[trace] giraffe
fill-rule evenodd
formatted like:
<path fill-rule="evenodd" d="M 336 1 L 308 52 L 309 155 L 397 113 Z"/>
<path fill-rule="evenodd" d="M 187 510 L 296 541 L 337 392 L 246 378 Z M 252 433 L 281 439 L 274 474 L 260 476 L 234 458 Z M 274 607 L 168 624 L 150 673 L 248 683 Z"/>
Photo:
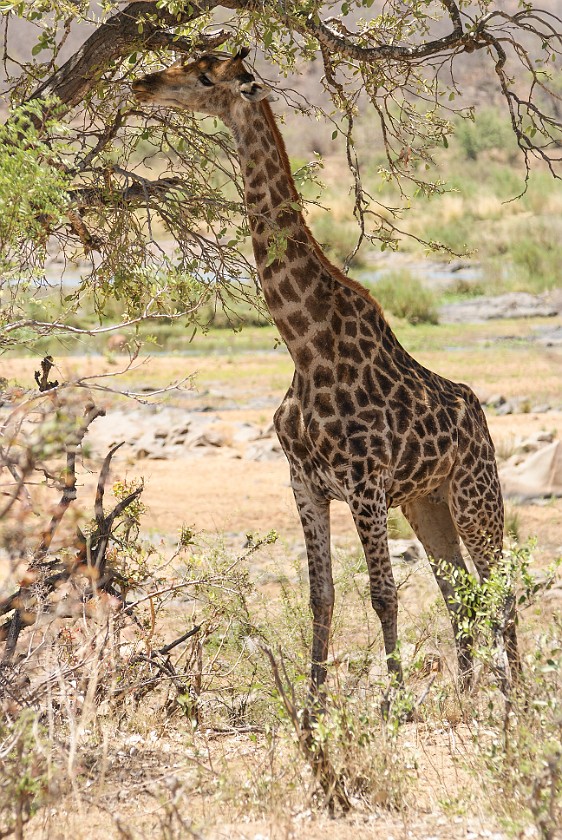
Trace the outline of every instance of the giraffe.
<path fill-rule="evenodd" d="M 400 506 L 426 551 L 454 627 L 461 688 L 469 688 L 472 674 L 472 639 L 459 631 L 463 608 L 455 600 L 450 574 L 444 573 L 444 567 L 467 571 L 460 544 L 461 538 L 481 579 L 486 579 L 502 552 L 504 511 L 492 440 L 478 399 L 467 385 L 454 383 L 423 367 L 402 347 L 386 320 L 379 304 L 366 289 L 331 264 L 305 223 L 284 143 L 270 106 L 271 88 L 258 83 L 243 63 L 250 50 L 244 49 L 232 56 L 206 54 L 184 65 L 178 64 L 136 80 L 131 87 L 139 101 L 218 116 L 232 132 L 237 148 L 244 182 L 245 198 L 256 265 L 266 303 L 296 367 L 292 383 L 274 417 L 274 426 L 290 466 L 291 484 L 303 528 L 308 560 L 310 596 L 313 623 L 311 695 L 323 697 L 334 595 L 330 546 L 330 502 L 335 499 L 348 503 L 367 561 L 371 602 L 381 624 L 388 669 L 393 682 L 402 685 L 402 669 L 397 650 L 397 591 L 390 560 L 387 535 L 387 515 L 390 507 Z M 519 669 L 514 608 L 510 608 L 504 634 L 505 647 L 513 676 Z"/>

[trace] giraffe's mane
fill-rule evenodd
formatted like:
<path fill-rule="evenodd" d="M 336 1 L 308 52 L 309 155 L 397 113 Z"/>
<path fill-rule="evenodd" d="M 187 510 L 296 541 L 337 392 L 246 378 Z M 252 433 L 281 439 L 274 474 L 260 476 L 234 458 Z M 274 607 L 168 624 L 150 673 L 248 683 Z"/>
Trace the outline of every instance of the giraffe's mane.
<path fill-rule="evenodd" d="M 379 303 L 367 289 L 359 282 L 346 276 L 343 272 L 328 259 L 303 218 L 303 224 L 306 232 L 315 254 L 323 266 L 327 269 L 335 280 L 358 294 L 372 305 L 382 314 L 382 309 Z M 282 166 L 287 176 L 292 195 L 292 199 L 300 203 L 301 198 L 298 193 L 295 185 L 284 141 L 271 108 L 267 100 L 263 100 L 261 104 L 264 115 L 275 139 Z"/>

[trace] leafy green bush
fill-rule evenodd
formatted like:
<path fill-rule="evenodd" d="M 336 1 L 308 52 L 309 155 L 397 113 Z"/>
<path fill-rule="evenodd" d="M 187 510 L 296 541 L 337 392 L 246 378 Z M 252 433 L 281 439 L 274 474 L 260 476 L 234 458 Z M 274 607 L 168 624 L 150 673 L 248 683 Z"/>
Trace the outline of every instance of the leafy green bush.
<path fill-rule="evenodd" d="M 488 806 L 514 834 L 527 833 L 529 824 L 533 824 L 537 835 L 544 840 L 554 840 L 562 818 L 562 751 L 560 747 L 560 724 L 562 712 L 562 628 L 556 616 L 534 636 L 532 652 L 524 658 L 523 669 L 515 690 L 502 689 L 502 660 L 494 650 L 498 632 L 506 618 L 506 605 L 511 597 L 516 596 L 519 614 L 544 600 L 545 593 L 557 583 L 560 559 L 538 577 L 531 572 L 531 544 L 506 553 L 487 581 L 478 582 L 469 575 L 452 571 L 451 579 L 455 586 L 455 599 L 467 609 L 466 625 L 460 632 L 467 631 L 477 639 L 474 651 L 476 661 L 482 663 L 488 682 L 479 677 L 482 694 L 487 700 L 478 716 L 478 726 L 472 731 L 477 760 L 472 768 L 483 784 Z M 499 789 L 504 793 L 501 797 L 496 796 Z"/>
<path fill-rule="evenodd" d="M 347 221 L 342 221 L 338 213 L 329 212 L 319 215 L 311 220 L 311 225 L 314 235 L 329 258 L 339 265 L 343 264 L 355 247 L 359 236 L 359 230 L 351 212 Z M 365 266 L 364 258 L 361 249 L 352 259 L 350 265 L 356 269 Z"/>
<path fill-rule="evenodd" d="M 545 225 L 536 224 L 531 227 L 530 234 L 519 236 L 514 242 L 510 251 L 510 256 L 513 263 L 516 279 L 526 290 L 538 292 L 558 286 L 560 282 L 560 258 L 559 241 Z"/>
<path fill-rule="evenodd" d="M 4 274 L 15 269 L 17 264 L 21 270 L 21 250 L 18 264 L 11 252 L 29 242 L 29 260 L 36 260 L 35 249 L 44 252 L 50 229 L 62 220 L 67 199 L 68 176 L 64 172 L 60 155 L 60 144 L 49 144 L 42 140 L 34 123 L 34 117 L 40 114 L 43 103 L 38 100 L 14 110 L 11 119 L 0 128 L 0 270 Z M 52 119 L 47 127 L 51 129 L 56 127 L 59 133 L 63 128 Z"/>
<path fill-rule="evenodd" d="M 419 230 L 431 243 L 437 243 L 454 254 L 461 255 L 471 254 L 474 248 L 474 220 L 467 212 L 460 218 L 449 219 L 432 216 L 428 212 L 428 217 L 423 219 Z"/>
<path fill-rule="evenodd" d="M 388 310 L 398 317 L 406 319 L 411 324 L 427 323 L 438 324 L 438 316 L 433 295 L 409 271 L 401 270 L 387 273 L 373 286 L 373 293 L 384 309 Z"/>
<path fill-rule="evenodd" d="M 510 124 L 497 109 L 485 108 L 476 113 L 473 119 L 468 118 L 458 120 L 455 127 L 455 137 L 466 159 L 471 160 L 476 160 L 482 152 L 494 150 L 516 154 L 517 148 L 513 133 Z"/>
<path fill-rule="evenodd" d="M 558 287 L 560 283 L 560 268 L 559 247 L 560 233 L 556 219 L 548 221 L 540 219 L 527 219 L 511 227 L 508 241 L 498 237 L 495 243 L 495 253 L 483 262 L 483 285 L 489 293 L 499 294 L 508 291 L 526 291 L 532 293 L 538 293 Z"/>
<path fill-rule="evenodd" d="M 401 510 L 396 508 L 392 508 L 388 512 L 387 524 L 389 537 L 392 539 L 410 539 L 414 536 L 412 529 Z"/>

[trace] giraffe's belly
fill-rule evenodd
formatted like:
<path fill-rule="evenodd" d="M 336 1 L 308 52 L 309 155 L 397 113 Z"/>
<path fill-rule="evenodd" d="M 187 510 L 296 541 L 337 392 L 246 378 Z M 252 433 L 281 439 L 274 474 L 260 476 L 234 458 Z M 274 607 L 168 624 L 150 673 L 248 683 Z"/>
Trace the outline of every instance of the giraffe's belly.
<path fill-rule="evenodd" d="M 450 474 L 457 457 L 458 441 L 456 428 L 449 424 L 447 429 L 437 426 L 430 434 L 413 426 L 400 435 L 389 427 L 379 430 L 374 426 L 356 435 L 353 422 L 343 423 L 339 419 L 334 422 L 325 422 L 313 411 L 305 411 L 299 401 L 293 396 L 280 407 L 276 415 L 276 429 L 293 471 L 297 472 L 315 497 L 348 501 L 364 494 L 368 496 L 373 485 L 383 483 L 389 507 L 402 504 L 412 499 L 430 494 L 444 482 Z"/>
<path fill-rule="evenodd" d="M 440 458 L 437 462 L 432 460 L 421 460 L 414 470 L 406 477 L 397 480 L 396 474 L 389 474 L 386 485 L 387 501 L 388 507 L 395 507 L 417 498 L 431 494 L 443 485 L 450 475 L 456 458 L 452 455 Z"/>
<path fill-rule="evenodd" d="M 414 499 L 431 494 L 443 485 L 450 475 L 454 464 L 454 457 L 441 458 L 438 463 L 422 460 L 413 474 L 403 479 L 396 479 L 396 473 L 387 467 L 377 466 L 358 481 L 352 462 L 348 468 L 335 470 L 328 465 L 320 463 L 313 456 L 302 464 L 303 479 L 315 496 L 349 502 L 353 498 L 369 492 L 369 487 L 382 479 L 387 499 L 387 507 L 396 507 Z"/>

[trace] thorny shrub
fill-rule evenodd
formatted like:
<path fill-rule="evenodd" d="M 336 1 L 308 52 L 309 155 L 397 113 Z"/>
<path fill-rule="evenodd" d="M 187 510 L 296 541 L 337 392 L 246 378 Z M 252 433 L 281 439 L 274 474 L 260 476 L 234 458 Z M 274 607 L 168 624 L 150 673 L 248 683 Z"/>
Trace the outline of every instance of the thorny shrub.
<path fill-rule="evenodd" d="M 82 489 L 84 475 L 99 468 L 80 448 L 89 427 L 104 412 L 94 405 L 89 394 L 49 380 L 51 363 L 45 359 L 39 394 L 13 388 L 4 393 L 6 410 L 2 414 L 0 538 L 1 583 L 0 588 L 0 639 L 5 649 L 0 665 L 0 701 L 6 718 L 0 734 L 0 751 L 4 758 L 0 780 L 0 837 L 14 830 L 17 836 L 39 806 L 49 801 L 51 787 L 44 782 L 45 767 L 55 761 L 67 770 L 58 776 L 63 789 L 74 786 L 83 744 L 104 737 L 104 720 L 132 720 L 139 707 L 147 704 L 156 717 L 183 714 L 192 726 L 199 723 L 204 696 L 210 695 L 205 714 L 210 724 L 229 702 L 233 709 L 226 717 L 229 727 L 244 715 L 240 702 L 232 699 L 238 662 L 244 655 L 244 639 L 254 632 L 245 599 L 251 588 L 243 560 L 276 538 L 274 533 L 249 544 L 243 558 L 227 556 L 223 550 L 203 551 L 194 543 L 194 531 L 183 525 L 176 545 L 148 540 L 140 528 L 143 511 L 142 482 L 113 481 L 111 503 L 106 500 L 114 446 L 102 463 L 93 501 Z M 237 660 L 228 658 L 235 647 Z"/>
<path fill-rule="evenodd" d="M 524 658 L 523 674 L 516 687 L 506 695 L 502 690 L 503 677 L 496 647 L 498 632 L 505 620 L 506 605 L 515 592 L 520 619 L 539 602 L 546 604 L 545 596 L 558 581 L 558 570 L 562 562 L 562 556 L 539 575 L 531 572 L 533 542 L 507 550 L 488 580 L 479 582 L 472 574 L 449 568 L 449 578 L 454 585 L 456 600 L 465 609 L 465 617 L 458 630 L 474 638 L 473 654 L 481 669 L 477 677 L 477 694 L 470 710 L 470 725 L 473 753 L 465 758 L 476 778 L 484 779 L 480 793 L 489 791 L 484 804 L 496 814 L 508 829 L 519 835 L 531 823 L 543 840 L 553 840 L 562 822 L 562 624 L 559 615 L 553 614 L 550 621 L 536 630 L 533 649 Z"/>

